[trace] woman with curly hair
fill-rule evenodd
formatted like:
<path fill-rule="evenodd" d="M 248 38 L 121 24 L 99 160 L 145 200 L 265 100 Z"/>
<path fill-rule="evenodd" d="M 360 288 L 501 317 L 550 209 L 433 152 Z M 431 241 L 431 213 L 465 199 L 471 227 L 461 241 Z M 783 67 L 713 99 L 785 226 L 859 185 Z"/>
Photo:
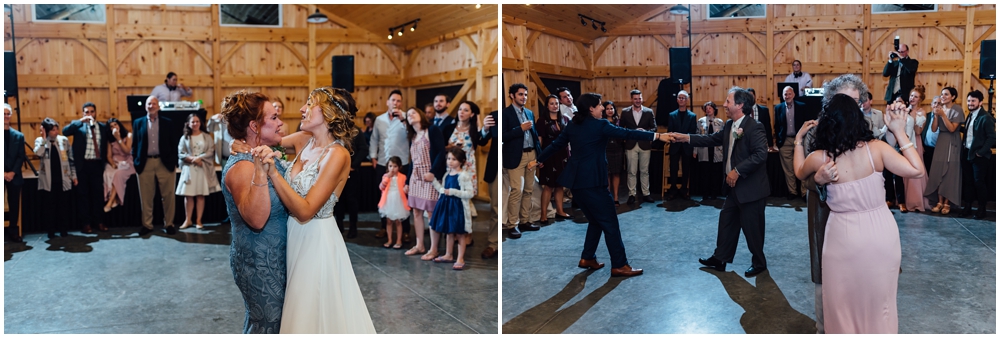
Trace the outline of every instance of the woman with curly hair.
<path fill-rule="evenodd" d="M 880 171 L 889 170 L 905 178 L 922 178 L 926 172 L 920 157 L 905 131 L 908 110 L 904 103 L 892 103 L 885 112 L 884 121 L 899 143 L 902 155 L 886 143 L 875 140 L 862 112 L 853 97 L 837 93 L 825 106 L 818 123 L 814 120 L 805 122 L 795 138 L 794 159 L 795 174 L 800 180 L 810 177 L 828 161 L 836 162 L 837 172 L 830 174 L 833 181 L 827 187 L 830 212 L 822 254 L 823 294 L 823 314 L 826 333 L 898 333 L 896 298 L 901 251 L 898 227 L 892 214 L 882 199 L 885 189 Z M 813 126 L 817 128 L 810 148 L 816 149 L 806 157 L 801 140 Z"/>
<path fill-rule="evenodd" d="M 288 240 L 287 268 L 288 278 L 281 322 L 281 333 L 376 333 L 356 279 L 344 241 L 334 218 L 333 210 L 349 176 L 353 138 L 359 132 L 354 123 L 356 104 L 349 92 L 341 88 L 323 87 L 311 91 L 306 104 L 299 110 L 302 114 L 301 131 L 283 138 L 281 144 L 296 148 L 297 154 L 284 173 L 276 170 L 276 161 L 282 154 L 265 145 L 254 148 L 251 154 L 262 159 L 265 163 L 255 171 L 266 173 L 282 203 L 287 207 L 290 215 L 287 222 Z"/>

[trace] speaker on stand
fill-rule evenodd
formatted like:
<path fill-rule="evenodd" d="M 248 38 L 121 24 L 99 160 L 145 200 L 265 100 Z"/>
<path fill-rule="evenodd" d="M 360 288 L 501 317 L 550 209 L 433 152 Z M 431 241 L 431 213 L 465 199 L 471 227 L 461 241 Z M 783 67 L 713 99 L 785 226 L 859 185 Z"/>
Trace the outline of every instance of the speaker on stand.
<path fill-rule="evenodd" d="M 354 92 L 355 79 L 354 74 L 354 56 L 351 55 L 332 56 L 332 86 L 336 88 L 342 88 L 350 92 Z"/>
<path fill-rule="evenodd" d="M 675 80 L 683 90 L 683 85 L 687 84 L 691 84 L 692 79 L 691 60 L 691 49 L 687 47 L 682 48 L 670 48 L 670 72 L 671 78 Z M 689 106 L 689 110 L 693 110 L 693 100 L 690 91 L 688 96 Z"/>

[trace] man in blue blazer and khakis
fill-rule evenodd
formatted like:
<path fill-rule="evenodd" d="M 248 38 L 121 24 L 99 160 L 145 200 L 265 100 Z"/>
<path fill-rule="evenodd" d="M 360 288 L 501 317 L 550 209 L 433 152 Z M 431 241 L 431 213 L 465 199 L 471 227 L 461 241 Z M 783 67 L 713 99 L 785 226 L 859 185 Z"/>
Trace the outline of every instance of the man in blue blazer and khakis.
<path fill-rule="evenodd" d="M 765 166 L 767 155 L 767 142 L 763 126 L 752 118 L 752 107 L 755 103 L 754 97 L 747 91 L 738 87 L 733 87 L 729 92 L 725 106 L 731 118 L 722 130 L 710 135 L 671 134 L 673 141 L 688 142 L 695 147 L 706 147 L 723 146 L 726 172 L 724 192 L 727 196 L 719 217 L 717 244 L 713 255 L 707 259 L 699 259 L 700 264 L 725 272 L 726 263 L 732 263 L 735 255 L 740 231 L 743 231 L 749 250 L 752 254 L 752 266 L 745 271 L 745 276 L 752 277 L 767 270 L 767 265 L 763 250 L 765 227 L 765 214 L 766 198 L 770 193 Z"/>
<path fill-rule="evenodd" d="M 539 226 L 531 224 L 529 217 L 531 209 L 531 195 L 535 179 L 534 170 L 536 157 L 541 151 L 538 142 L 538 134 L 534 127 L 534 114 L 524 106 L 528 99 L 527 87 L 521 83 L 515 83 L 509 89 L 509 97 L 513 103 L 503 110 L 502 132 L 503 142 L 502 150 L 503 154 L 503 189 L 508 193 L 505 205 L 504 229 L 509 231 L 507 236 L 513 239 L 520 238 L 522 231 L 539 231 Z"/>
<path fill-rule="evenodd" d="M 177 230 L 173 222 L 174 216 L 176 176 L 175 171 L 178 161 L 177 143 L 180 137 L 170 120 L 159 115 L 159 102 L 155 96 L 149 96 L 146 101 L 147 115 L 133 120 L 133 142 L 132 153 L 138 178 L 142 210 L 142 227 L 139 234 L 143 236 L 153 231 L 153 222 L 154 194 L 158 182 L 164 213 L 164 228 L 168 235 L 176 234 Z"/>

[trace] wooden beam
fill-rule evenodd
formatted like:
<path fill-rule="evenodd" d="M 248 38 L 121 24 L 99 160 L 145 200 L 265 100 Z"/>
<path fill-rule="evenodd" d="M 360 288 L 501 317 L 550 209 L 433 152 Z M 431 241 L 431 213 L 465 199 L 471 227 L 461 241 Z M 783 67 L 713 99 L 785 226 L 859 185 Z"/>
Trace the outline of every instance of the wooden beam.
<path fill-rule="evenodd" d="M 336 29 L 325 29 L 317 28 L 316 43 L 384 43 L 386 40 L 384 35 L 377 35 L 362 29 L 344 29 L 340 28 Z"/>
<path fill-rule="evenodd" d="M 402 86 L 409 87 L 421 86 L 431 84 L 447 83 L 467 80 L 475 76 L 475 68 L 473 67 L 437 73 L 414 77 L 409 77 L 403 80 Z"/>
<path fill-rule="evenodd" d="M 967 93 L 971 91 L 972 89 L 971 79 L 973 78 L 972 69 L 972 62 L 973 52 L 975 49 L 974 43 L 975 39 L 974 30 L 975 26 L 974 22 L 975 16 L 975 11 L 973 7 L 966 7 L 966 22 L 963 51 L 963 84 L 962 91 Z"/>
<path fill-rule="evenodd" d="M 862 7 L 864 24 L 863 37 L 862 43 L 864 48 L 862 54 L 862 69 L 869 69 L 871 66 L 871 58 L 873 47 L 871 43 L 871 33 L 872 35 L 871 26 L 872 23 L 871 18 L 872 4 L 864 4 Z M 873 83 L 871 75 L 869 72 L 861 72 L 861 78 L 864 83 Z"/>
<path fill-rule="evenodd" d="M 692 21 L 692 32 L 697 32 L 703 34 L 726 33 L 754 32 L 758 33 L 766 30 L 766 20 L 763 18 L 755 18 L 751 19 L 707 20 Z M 610 30 L 606 35 L 624 36 L 647 35 L 672 35 L 676 33 L 677 28 L 665 22 L 640 22 L 642 23 L 625 24 Z M 687 27 L 683 27 L 679 30 L 686 31 Z"/>
<path fill-rule="evenodd" d="M 781 48 L 782 48 L 796 35 L 801 31 L 789 31 L 789 32 L 782 40 L 782 41 L 775 45 L 774 53 L 777 54 Z"/>
<path fill-rule="evenodd" d="M 581 57 L 585 64 L 587 70 L 593 70 L 594 65 L 589 54 L 589 50 L 580 42 L 575 42 L 574 44 L 579 52 Z"/>
<path fill-rule="evenodd" d="M 471 54 L 474 55 L 479 56 L 479 54 L 477 46 L 475 42 L 467 35 L 463 35 L 459 37 L 459 40 L 463 42 L 469 49 Z"/>
<path fill-rule="evenodd" d="M 644 22 L 653 18 L 660 15 L 669 10 L 672 5 L 659 5 L 659 6 L 636 18 L 629 21 L 628 23 Z"/>
<path fill-rule="evenodd" d="M 963 58 L 965 55 L 965 46 L 955 35 L 951 33 L 951 31 L 944 27 L 937 26 L 935 28 L 948 38 L 955 46 L 957 50 L 962 53 Z"/>
<path fill-rule="evenodd" d="M 532 31 L 526 41 L 526 47 L 525 49 L 530 52 L 534 44 L 540 36 L 541 35 L 541 31 Z"/>
<path fill-rule="evenodd" d="M 845 30 L 838 30 L 835 32 L 837 32 L 849 43 L 856 49 L 860 56 L 862 56 L 867 55 L 863 52 L 865 52 L 861 46 L 855 39 L 853 36 L 851 36 L 849 32 Z"/>
<path fill-rule="evenodd" d="M 383 43 L 381 44 L 375 44 L 386 56 L 401 74 L 403 74 L 403 68 L 401 63 L 389 49 L 387 44 Z"/>
<path fill-rule="evenodd" d="M 992 25 L 991 27 L 978 38 L 976 40 L 974 43 L 974 46 L 980 46 L 982 41 L 988 38 L 991 34 L 995 33 L 996 29 L 996 25 Z"/>
<path fill-rule="evenodd" d="M 791 16 L 775 17 L 773 23 L 774 31 L 804 31 L 831 30 L 839 30 L 843 29 L 850 30 L 859 30 L 863 28 L 863 18 L 859 16 L 835 15 L 827 15 L 823 16 Z"/>
<path fill-rule="evenodd" d="M 117 25 L 115 33 L 115 39 L 124 40 L 142 39 L 157 40 L 166 40 L 183 41 L 187 40 L 198 41 L 210 41 L 212 38 L 212 28 L 207 26 L 185 25 L 159 25 L 137 24 L 130 24 L 126 25 Z"/>
<path fill-rule="evenodd" d="M 897 29 L 893 28 L 889 29 L 873 42 L 871 46 L 873 47 L 869 52 L 868 56 L 869 58 L 873 58 L 874 57 L 874 53 L 878 51 L 874 46 L 880 46 L 883 41 L 894 33 L 895 33 Z"/>
<path fill-rule="evenodd" d="M 487 57 L 483 60 L 484 64 L 487 63 L 494 63 L 494 60 L 498 54 L 499 48 L 497 42 L 497 38 L 496 34 L 493 34 L 493 37 L 488 45 L 490 47 L 490 51 Z"/>
<path fill-rule="evenodd" d="M 346 28 L 363 29 L 363 28 L 346 19 L 339 16 L 322 8 L 319 8 L 314 5 L 309 5 L 297 4 L 297 6 L 304 7 L 308 9 L 310 14 L 312 13 L 317 9 L 319 9 L 321 13 L 325 14 L 329 18 L 327 19 L 335 24 L 342 26 Z"/>
<path fill-rule="evenodd" d="M 212 55 L 213 59 L 212 70 L 214 76 L 219 76 L 222 72 L 222 65 L 223 65 L 221 49 L 221 43 L 218 38 L 220 35 L 220 4 L 211 4 L 211 11 L 212 33 L 214 38 L 212 40 Z M 214 102 L 212 102 L 213 106 L 222 102 L 225 97 L 224 93 L 222 91 L 221 81 L 213 81 L 213 96 Z M 221 105 L 216 106 L 216 112 L 221 112 Z"/>
<path fill-rule="evenodd" d="M 913 28 L 943 26 L 965 26 L 965 21 L 967 20 L 965 11 L 941 11 L 930 13 L 925 12 L 909 13 L 872 14 L 872 29 L 893 28 Z"/>
<path fill-rule="evenodd" d="M 512 70 L 521 71 L 525 70 L 524 65 L 524 61 L 520 59 L 515 59 L 511 58 L 503 57 L 501 61 L 503 69 L 508 70 Z"/>
<path fill-rule="evenodd" d="M 595 72 L 591 70 L 568 67 L 538 62 L 531 62 L 531 71 L 534 73 L 540 73 L 565 76 L 574 78 L 593 79 Z"/>
<path fill-rule="evenodd" d="M 146 40 L 142 39 L 137 39 L 132 42 L 123 52 L 121 55 L 121 59 L 117 59 L 115 67 L 119 67 L 134 50 Z"/>
<path fill-rule="evenodd" d="M 692 49 L 694 46 L 698 46 L 699 43 L 711 34 L 694 34 L 694 38 L 692 44 Z"/>
<path fill-rule="evenodd" d="M 768 55 L 768 49 L 764 48 L 758 40 L 749 33 L 747 32 L 742 32 L 741 34 L 745 37 L 752 43 L 756 46 L 761 53 L 766 56 Z"/>
<path fill-rule="evenodd" d="M 71 38 L 94 39 L 100 39 L 105 40 L 107 37 L 107 30 L 104 24 L 84 23 L 68 24 L 40 23 L 30 22 L 17 23 L 13 25 L 18 38 Z"/>
<path fill-rule="evenodd" d="M 166 5 L 156 5 L 134 4 L 120 4 L 115 6 L 116 9 L 120 9 L 132 11 L 163 11 L 166 9 Z M 170 11 L 199 12 L 211 12 L 211 7 L 173 5 L 169 7 Z"/>
<path fill-rule="evenodd" d="M 484 67 L 484 71 L 483 75 L 484 77 L 488 77 L 497 76 L 499 73 L 498 68 L 499 70 L 499 65 L 495 63 L 488 66 Z"/>
<path fill-rule="evenodd" d="M 417 57 L 422 49 L 416 49 L 411 51 L 406 64 L 404 68 L 402 75 L 407 76 L 409 74 L 411 69 L 417 58 Z"/>
<path fill-rule="evenodd" d="M 468 92 L 476 82 L 476 78 L 469 78 L 463 85 L 459 91 L 452 99 L 447 109 L 447 112 L 450 116 L 458 107 L 460 102 L 465 101 L 465 97 Z"/>
<path fill-rule="evenodd" d="M 163 75 L 145 75 L 119 74 L 116 79 L 120 87 L 146 87 L 151 88 L 163 83 L 164 79 Z M 191 87 L 209 88 L 213 86 L 217 79 L 212 75 L 184 75 L 183 82 L 186 86 Z M 74 75 L 62 75 L 73 79 Z"/>
<path fill-rule="evenodd" d="M 75 75 L 25 74 L 19 74 L 18 79 L 18 88 L 102 88 L 109 87 L 109 82 L 107 76 Z M 162 75 L 156 77 L 162 80 Z"/>
<path fill-rule="evenodd" d="M 106 41 L 107 57 L 105 61 L 109 82 L 108 86 L 109 92 L 109 100 L 108 111 L 114 113 L 118 113 L 120 103 L 118 99 L 117 70 L 117 47 L 114 39 Z M 105 6 L 107 36 L 114 36 L 114 31 L 116 27 L 116 18 L 115 5 L 109 4 Z"/>
<path fill-rule="evenodd" d="M 332 53 L 333 49 L 340 45 L 339 43 L 330 43 L 322 52 L 317 55 L 315 60 L 316 64 L 313 66 L 318 66 L 319 59 L 320 60 L 325 60 L 326 57 L 331 53 Z"/>
<path fill-rule="evenodd" d="M 616 36 L 608 36 L 602 44 L 597 49 L 594 54 L 594 62 L 596 63 L 605 52 L 611 43 L 615 41 L 618 37 Z"/>
<path fill-rule="evenodd" d="M 664 39 L 662 35 L 652 35 L 652 37 L 667 49 L 669 50 L 671 47 L 671 45 Z"/>
<path fill-rule="evenodd" d="M 35 41 L 35 39 L 31 38 L 23 38 L 16 44 L 16 48 L 17 54 L 19 54 L 23 51 L 26 46 Z"/>
<path fill-rule="evenodd" d="M 595 78 L 629 77 L 652 77 L 669 76 L 669 65 L 663 65 L 659 66 L 624 66 L 602 67 L 594 67 Z"/>
<path fill-rule="evenodd" d="M 494 27 L 498 27 L 498 20 L 491 20 L 481 24 L 461 29 L 435 37 L 407 45 L 403 47 L 404 51 L 410 51 L 432 45 L 445 41 L 476 33 L 481 29 L 485 29 Z"/>
<path fill-rule="evenodd" d="M 523 59 L 524 55 L 518 46 L 516 42 L 517 42 L 513 35 L 506 26 L 499 29 L 502 31 L 504 43 L 511 51 L 516 59 Z"/>
<path fill-rule="evenodd" d="M 966 69 L 964 63 L 964 59 L 959 60 L 920 60 L 919 69 L 918 73 L 937 73 L 962 72 Z M 886 61 L 873 63 L 868 70 L 870 73 L 876 73 L 880 76 Z M 970 58 L 978 67 L 978 58 Z"/>
<path fill-rule="evenodd" d="M 188 40 L 184 40 L 183 42 L 190 48 L 195 51 L 204 62 L 211 68 L 212 66 L 212 62 L 213 60 L 206 55 L 201 49 L 192 42 Z"/>
<path fill-rule="evenodd" d="M 775 79 L 774 58 L 777 53 L 774 48 L 774 41 L 775 27 L 774 23 L 775 19 L 775 14 L 773 10 L 769 11 L 766 11 L 766 17 L 767 29 L 765 35 L 765 45 L 762 51 L 767 61 L 766 66 L 766 78 L 765 80 L 767 84 L 778 83 Z M 760 93 L 764 96 L 764 101 L 767 106 L 773 106 L 774 101 L 774 97 L 769 90 L 765 90 Z M 771 128 L 772 126 L 768 124 L 767 128 Z M 749 33 L 744 33 L 745 35 L 749 35 Z"/>
<path fill-rule="evenodd" d="M 530 71 L 528 74 L 531 81 L 535 83 L 536 86 L 541 93 L 537 96 L 544 98 L 551 94 L 550 93 L 545 86 L 543 82 L 540 78 L 536 72 Z"/>
<path fill-rule="evenodd" d="M 317 47 L 316 43 L 317 27 L 319 25 L 313 24 L 307 24 L 309 37 L 307 47 L 307 60 L 305 64 L 308 74 L 308 88 L 317 88 L 317 68 L 318 64 L 316 51 Z M 308 13 L 313 13 L 317 11 L 317 7 L 314 5 L 305 5 Z"/>
<path fill-rule="evenodd" d="M 592 44 L 592 40 L 573 34 L 565 32 L 521 19 L 519 19 L 509 15 L 503 15 L 503 22 L 523 26 L 530 29 L 543 32 L 550 35 L 563 38 L 572 41 L 581 42 L 588 45 Z"/>
<path fill-rule="evenodd" d="M 229 50 L 220 60 L 220 64 L 224 64 L 228 62 L 228 61 L 238 50 L 244 46 L 245 46 L 246 42 L 242 41 L 240 41 Z"/>
<path fill-rule="evenodd" d="M 87 49 L 91 51 L 98 59 L 100 61 L 107 67 L 109 66 L 107 58 L 100 52 L 98 51 L 97 47 L 88 40 L 78 38 L 74 39 L 81 44 Z"/>

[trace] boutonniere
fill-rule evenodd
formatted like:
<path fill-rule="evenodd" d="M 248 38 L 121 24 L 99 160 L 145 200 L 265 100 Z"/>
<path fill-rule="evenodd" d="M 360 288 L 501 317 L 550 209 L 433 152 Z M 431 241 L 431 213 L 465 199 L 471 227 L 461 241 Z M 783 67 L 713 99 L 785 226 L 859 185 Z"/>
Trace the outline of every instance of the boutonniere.
<path fill-rule="evenodd" d="M 733 132 L 733 136 L 735 140 L 738 140 L 743 137 L 743 130 L 742 128 L 738 128 L 737 130 Z"/>
<path fill-rule="evenodd" d="M 277 151 L 281 153 L 280 160 L 285 161 L 287 161 L 287 155 L 284 147 L 278 146 L 274 146 L 270 147 L 272 150 L 273 151 Z"/>

